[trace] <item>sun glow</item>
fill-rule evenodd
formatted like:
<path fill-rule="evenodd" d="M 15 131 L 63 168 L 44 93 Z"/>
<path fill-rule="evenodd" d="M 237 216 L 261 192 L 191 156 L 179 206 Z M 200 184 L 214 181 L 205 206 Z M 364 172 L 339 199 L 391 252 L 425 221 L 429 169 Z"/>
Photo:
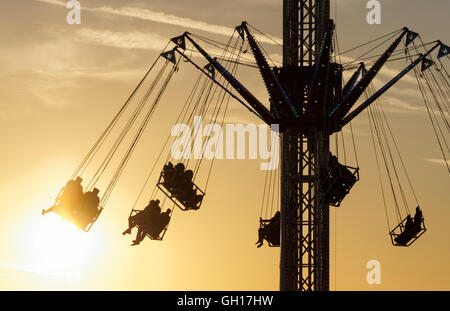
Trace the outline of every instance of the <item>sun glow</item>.
<path fill-rule="evenodd" d="M 70 223 L 62 220 L 57 214 L 50 213 L 42 217 L 42 216 L 29 224 L 23 234 L 24 244 L 27 261 L 15 268 L 36 273 L 54 276 L 67 277 L 70 282 L 78 283 L 83 276 L 84 266 L 95 257 L 99 255 L 99 244 L 95 234 L 82 231 L 77 231 L 76 227 Z"/>

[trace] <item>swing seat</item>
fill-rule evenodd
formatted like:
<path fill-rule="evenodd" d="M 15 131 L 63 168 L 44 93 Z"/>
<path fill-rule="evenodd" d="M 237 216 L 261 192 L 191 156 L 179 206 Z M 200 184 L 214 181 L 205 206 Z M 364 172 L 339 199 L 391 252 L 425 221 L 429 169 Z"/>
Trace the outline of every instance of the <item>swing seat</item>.
<path fill-rule="evenodd" d="M 102 212 L 104 208 L 99 206 L 98 210 L 96 214 L 90 223 L 85 228 L 81 228 L 83 231 L 88 232 L 89 232 L 93 225 L 95 223 Z"/>
<path fill-rule="evenodd" d="M 167 230 L 167 225 L 159 234 L 157 237 L 154 236 L 147 232 L 146 231 L 146 236 L 151 240 L 159 241 L 163 241 L 163 239 Z M 140 210 L 135 210 L 133 209 L 130 214 L 130 217 L 135 215 L 142 211 Z M 138 224 L 136 224 L 136 228 L 140 229 L 140 225 Z"/>
<path fill-rule="evenodd" d="M 64 190 L 61 190 L 58 195 L 53 206 L 50 208 L 53 212 L 59 216 L 65 221 L 70 222 L 78 228 L 77 231 L 81 229 L 86 232 L 89 232 L 93 225 L 97 220 L 104 208 L 98 205 L 98 210 L 92 219 L 87 223 L 81 219 L 83 215 L 79 215 L 75 212 L 77 209 L 70 205 L 65 204 L 61 202 L 61 196 Z"/>
<path fill-rule="evenodd" d="M 328 173 L 321 187 L 321 192 L 324 194 L 321 201 L 333 206 L 338 207 L 354 185 L 359 179 L 359 168 L 356 168 L 339 164 Z"/>
<path fill-rule="evenodd" d="M 183 211 L 192 210 L 198 210 L 201 206 L 205 193 L 192 181 L 192 190 L 193 195 L 186 197 L 176 192 L 176 189 L 169 183 L 165 180 L 164 175 L 164 171 L 162 171 L 158 181 L 157 186 L 175 205 Z"/>
<path fill-rule="evenodd" d="M 421 236 L 427 231 L 425 226 L 424 219 L 423 216 L 419 223 L 415 223 L 409 230 L 406 230 L 406 224 L 407 218 L 406 218 L 390 232 L 391 242 L 395 246 L 407 247 L 411 245 Z"/>
<path fill-rule="evenodd" d="M 266 232 L 264 239 L 268 242 L 269 247 L 280 247 L 280 230 L 271 230 L 270 227 L 268 229 L 268 224 L 265 223 L 260 220 L 260 228 L 267 231 Z"/>

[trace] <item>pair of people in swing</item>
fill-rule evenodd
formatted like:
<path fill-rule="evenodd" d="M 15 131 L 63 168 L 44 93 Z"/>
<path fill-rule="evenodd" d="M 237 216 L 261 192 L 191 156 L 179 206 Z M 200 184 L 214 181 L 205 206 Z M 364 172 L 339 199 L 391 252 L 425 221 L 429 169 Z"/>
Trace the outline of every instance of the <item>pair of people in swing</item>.
<path fill-rule="evenodd" d="M 141 211 L 134 215 L 131 215 L 128 220 L 129 226 L 122 234 L 131 234 L 131 230 L 136 226 L 138 227 L 138 231 L 136 237 L 136 239 L 131 242 L 133 242 L 132 246 L 139 245 L 147 234 L 153 239 L 158 239 L 162 231 L 166 228 L 170 221 L 170 216 L 171 210 L 168 208 L 166 212 L 161 212 L 161 207 L 159 206 L 160 200 L 151 200 L 147 206 Z"/>
<path fill-rule="evenodd" d="M 419 206 L 416 207 L 416 212 L 414 218 L 410 217 L 412 216 L 410 215 L 407 216 L 405 226 L 403 232 L 396 237 L 395 240 L 398 244 L 403 245 L 407 244 L 420 230 L 421 226 L 421 223 L 423 219 L 423 214 Z"/>
<path fill-rule="evenodd" d="M 96 187 L 91 191 L 83 192 L 83 188 L 81 184 L 82 180 L 82 177 L 78 177 L 74 180 L 69 180 L 62 190 L 55 205 L 46 210 L 42 210 L 42 216 L 50 212 L 54 212 L 72 222 L 80 228 L 84 228 L 92 222 L 93 222 L 99 211 L 98 207 L 100 202 L 99 191 Z"/>

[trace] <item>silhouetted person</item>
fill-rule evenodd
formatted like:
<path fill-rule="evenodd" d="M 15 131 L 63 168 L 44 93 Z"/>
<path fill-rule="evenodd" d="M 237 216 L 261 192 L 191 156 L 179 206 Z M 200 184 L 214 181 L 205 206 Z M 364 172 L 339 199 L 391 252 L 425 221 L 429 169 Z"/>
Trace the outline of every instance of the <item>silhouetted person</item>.
<path fill-rule="evenodd" d="M 203 195 L 196 194 L 196 191 L 193 191 L 193 193 L 191 197 L 187 199 L 184 203 L 184 206 L 189 210 L 198 210 L 202 201 L 203 197 Z"/>
<path fill-rule="evenodd" d="M 170 162 L 167 163 L 169 164 L 164 165 L 163 170 L 163 183 L 165 187 L 169 189 L 173 188 L 173 186 L 175 179 L 176 174 L 176 170 L 172 163 Z"/>
<path fill-rule="evenodd" d="M 145 217 L 139 227 L 136 237 L 136 241 L 140 241 L 144 238 L 146 233 L 149 233 L 152 237 L 156 239 L 158 237 L 158 233 L 155 234 L 158 226 L 161 215 L 161 209 L 159 205 L 159 200 L 154 201 L 150 201 L 150 203 L 146 209 L 146 213 Z"/>
<path fill-rule="evenodd" d="M 185 167 L 183 163 L 179 163 L 175 165 L 175 173 L 173 186 L 176 187 L 177 187 L 182 184 L 182 177 L 184 173 L 185 169 Z"/>
<path fill-rule="evenodd" d="M 145 210 L 151 218 L 153 216 L 157 217 L 161 212 L 161 209 L 159 205 L 160 201 L 160 200 L 156 199 L 158 200 L 151 200 L 148 205 L 144 208 L 144 212 Z"/>
<path fill-rule="evenodd" d="M 331 151 L 329 154 L 329 171 L 331 172 L 341 164 L 338 161 L 337 157 L 331 154 Z"/>
<path fill-rule="evenodd" d="M 404 229 L 402 233 L 401 233 L 394 239 L 397 244 L 402 245 L 406 245 L 407 243 L 411 238 L 411 229 L 414 228 L 414 223 L 412 218 L 409 214 L 406 219 L 406 221 Z"/>
<path fill-rule="evenodd" d="M 411 235 L 417 235 L 421 230 L 421 225 L 423 218 L 423 214 L 419 206 L 416 207 L 416 212 L 414 218 L 414 224 L 412 229 L 411 230 Z"/>
<path fill-rule="evenodd" d="M 88 224 L 92 222 L 98 213 L 98 207 L 100 202 L 99 193 L 99 189 L 95 188 L 93 190 L 88 192 L 84 193 L 81 208 L 76 211 L 80 220 L 80 224 L 82 228 L 86 227 Z"/>
<path fill-rule="evenodd" d="M 155 224 L 154 225 L 144 226 L 141 228 L 139 228 L 138 234 L 136 240 L 134 240 L 132 246 L 138 245 L 145 238 L 146 234 L 149 234 L 153 239 L 157 239 L 163 230 L 166 228 L 170 221 L 171 217 L 170 218 L 171 209 L 167 209 L 167 211 L 160 214 Z"/>
<path fill-rule="evenodd" d="M 156 219 L 158 218 L 161 211 L 161 209 L 159 206 L 160 201 L 158 200 L 150 200 L 148 205 L 141 211 L 140 211 L 134 215 L 130 216 L 128 219 L 129 227 L 122 233 L 123 235 L 127 234 L 131 234 L 132 229 L 137 225 L 138 226 L 142 226 L 151 221 L 151 219 Z"/>
<path fill-rule="evenodd" d="M 416 212 L 414 218 L 414 224 L 420 224 L 422 220 L 423 216 L 423 214 L 419 206 L 416 207 Z"/>
<path fill-rule="evenodd" d="M 81 184 L 82 180 L 82 177 L 78 177 L 74 180 L 69 180 L 64 188 L 64 189 L 60 199 L 61 201 L 70 200 L 74 198 L 79 198 L 80 194 L 84 193 L 83 192 L 83 189 Z"/>
<path fill-rule="evenodd" d="M 178 199 L 183 202 L 190 200 L 196 193 L 196 190 L 194 190 L 194 185 L 191 183 L 180 183 L 174 190 L 175 193 L 174 193 L 177 198 Z"/>
<path fill-rule="evenodd" d="M 193 182 L 193 177 L 194 175 L 192 170 L 189 170 L 185 171 L 182 175 L 182 183 L 187 184 L 192 184 Z"/>
<path fill-rule="evenodd" d="M 192 170 L 185 170 L 185 166 L 181 163 L 178 163 L 175 167 L 176 172 L 175 177 L 172 194 L 184 205 L 186 209 L 199 209 L 199 204 L 204 196 L 201 195 L 197 195 L 197 191 L 195 188 L 193 181 L 194 174 Z"/>
<path fill-rule="evenodd" d="M 269 242 L 273 244 L 279 244 L 280 218 L 281 214 L 278 210 L 274 215 L 275 216 L 268 220 L 264 220 L 260 217 L 260 222 L 262 226 L 258 231 L 258 241 L 254 244 L 258 244 L 257 246 L 258 248 L 262 246 L 263 244 L 263 240 L 265 239 Z M 278 243 L 276 243 L 276 238 L 278 234 Z"/>
<path fill-rule="evenodd" d="M 157 228 L 157 237 L 161 233 L 164 228 L 169 224 L 171 217 L 170 218 L 171 209 L 167 209 L 165 212 L 161 213 L 161 214 L 158 220 L 156 230 Z"/>
<path fill-rule="evenodd" d="M 128 219 L 128 228 L 122 233 L 123 235 L 127 234 L 131 234 L 133 228 L 137 225 L 143 224 L 144 223 L 147 212 L 143 211 L 140 211 L 134 215 L 131 215 Z"/>
<path fill-rule="evenodd" d="M 411 216 L 409 215 L 408 214 L 407 219 L 405 224 L 405 228 L 404 232 L 408 233 L 414 226 L 414 222 Z"/>
<path fill-rule="evenodd" d="M 54 212 L 61 212 L 66 213 L 71 215 L 77 207 L 79 205 L 82 203 L 83 195 L 83 189 L 81 184 L 82 178 L 77 176 L 75 180 L 69 180 L 63 188 L 57 200 L 56 204 L 47 210 L 42 209 L 42 216 L 49 212 L 53 211 Z"/>
<path fill-rule="evenodd" d="M 185 168 L 184 164 L 180 162 L 181 163 L 177 163 L 175 166 L 175 168 L 177 175 L 181 175 L 185 170 Z"/>

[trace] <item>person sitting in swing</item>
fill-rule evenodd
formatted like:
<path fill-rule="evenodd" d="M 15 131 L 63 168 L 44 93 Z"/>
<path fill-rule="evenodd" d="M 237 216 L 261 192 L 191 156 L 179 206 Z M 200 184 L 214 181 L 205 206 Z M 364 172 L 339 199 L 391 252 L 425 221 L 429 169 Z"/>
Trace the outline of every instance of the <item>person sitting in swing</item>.
<path fill-rule="evenodd" d="M 159 205 L 160 201 L 160 200 L 156 199 L 158 200 L 150 200 L 149 204 L 145 207 L 144 211 L 145 211 L 148 213 L 149 217 L 156 217 L 161 213 L 161 209 Z"/>
<path fill-rule="evenodd" d="M 180 179 L 180 183 L 178 188 L 176 189 L 180 200 L 193 207 L 191 209 L 198 209 L 197 205 L 202 199 L 204 195 L 197 195 L 197 191 L 194 186 L 193 179 L 194 175 L 192 170 L 188 170 L 183 173 Z"/>
<path fill-rule="evenodd" d="M 131 234 L 132 229 L 137 225 L 139 226 L 144 225 L 147 221 L 148 223 L 148 219 L 156 219 L 158 218 L 161 211 L 161 209 L 159 205 L 160 201 L 158 200 L 150 200 L 148 205 L 141 211 L 134 215 L 131 215 L 128 219 L 129 227 L 122 233 L 123 235 L 127 234 Z"/>
<path fill-rule="evenodd" d="M 421 223 L 423 218 L 423 214 L 419 206 L 416 207 L 416 212 L 414 218 L 414 224 L 416 225 Z"/>
<path fill-rule="evenodd" d="M 181 179 L 176 188 L 174 189 L 175 195 L 180 201 L 185 201 L 189 199 L 195 195 L 196 193 L 194 186 L 192 182 L 187 182 L 186 179 Z"/>
<path fill-rule="evenodd" d="M 183 163 L 180 163 L 176 164 L 173 168 L 173 165 L 170 161 L 168 164 L 164 166 L 163 170 L 164 178 L 163 185 L 173 194 L 171 195 L 176 195 L 177 191 L 177 187 L 178 189 L 183 183 L 183 177 L 182 177 L 185 171 L 185 167 Z"/>
<path fill-rule="evenodd" d="M 406 245 L 407 243 L 411 238 L 411 230 L 414 226 L 414 223 L 412 218 L 411 215 L 407 215 L 405 226 L 403 232 L 398 235 L 395 239 L 395 243 L 396 242 L 400 245 Z"/>
<path fill-rule="evenodd" d="M 175 179 L 176 174 L 176 170 L 172 163 L 170 162 L 167 163 L 169 164 L 164 165 L 163 170 L 163 176 L 164 180 L 163 181 L 163 185 L 168 189 L 172 189 Z"/>
<path fill-rule="evenodd" d="M 198 193 L 194 189 L 192 197 L 184 201 L 184 206 L 189 210 L 197 210 L 201 207 L 199 206 L 203 198 L 203 195 L 196 194 Z"/>
<path fill-rule="evenodd" d="M 184 164 L 180 162 L 175 165 L 175 174 L 177 181 L 181 175 L 182 176 L 185 170 L 185 166 Z"/>
<path fill-rule="evenodd" d="M 95 188 L 94 189 L 83 194 L 83 201 L 81 205 L 79 205 L 81 208 L 76 209 L 74 213 L 78 215 L 79 224 L 81 228 L 84 228 L 92 222 L 97 215 L 99 210 L 98 207 L 100 202 L 99 193 L 99 189 Z"/>
<path fill-rule="evenodd" d="M 411 230 L 413 235 L 415 235 L 419 233 L 421 229 L 421 225 L 423 218 L 423 214 L 419 206 L 416 207 L 416 212 L 414 218 L 414 224 L 412 229 Z"/>
<path fill-rule="evenodd" d="M 186 169 L 184 164 L 180 162 L 181 163 L 176 164 L 175 167 L 175 175 L 174 180 L 175 178 L 174 185 L 176 187 L 183 183 L 183 177 Z"/>
<path fill-rule="evenodd" d="M 414 222 L 410 214 L 409 216 L 408 214 L 407 219 L 405 224 L 405 228 L 404 232 L 408 232 L 411 231 L 411 230 L 414 226 Z"/>
<path fill-rule="evenodd" d="M 46 210 L 44 208 L 42 211 L 42 216 L 49 212 L 62 213 L 72 215 L 77 207 L 82 203 L 83 195 L 83 188 L 81 184 L 82 178 L 77 176 L 75 180 L 69 180 L 63 188 L 59 197 L 56 204 Z"/>
<path fill-rule="evenodd" d="M 330 153 L 329 151 L 329 159 L 328 168 L 330 173 L 334 172 L 334 170 L 340 166 L 340 164 L 336 156 L 332 155 L 331 151 Z"/>
<path fill-rule="evenodd" d="M 260 217 L 260 222 L 262 226 L 258 231 L 258 241 L 254 244 L 258 244 L 257 247 L 260 248 L 263 244 L 264 239 L 271 243 L 275 245 L 280 245 L 280 219 L 281 214 L 278 210 L 272 218 L 268 220 L 264 220 Z"/>
<path fill-rule="evenodd" d="M 148 233 L 153 239 L 158 239 L 162 231 L 166 228 L 170 221 L 171 217 L 170 218 L 171 209 L 167 209 L 166 212 L 160 213 L 156 219 L 148 219 L 148 222 L 139 227 L 139 229 L 136 238 L 133 242 L 132 246 L 139 245 L 143 240 Z"/>

